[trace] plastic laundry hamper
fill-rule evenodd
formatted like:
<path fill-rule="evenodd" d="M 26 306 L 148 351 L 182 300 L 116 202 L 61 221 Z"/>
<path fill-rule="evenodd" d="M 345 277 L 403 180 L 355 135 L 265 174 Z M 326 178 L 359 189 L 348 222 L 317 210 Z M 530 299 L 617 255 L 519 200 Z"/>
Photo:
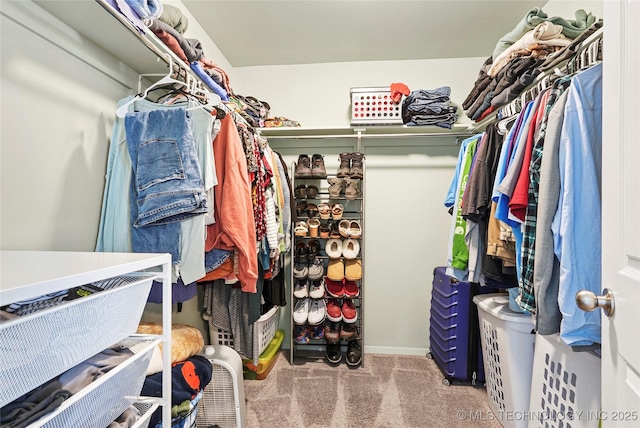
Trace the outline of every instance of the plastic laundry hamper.
<path fill-rule="evenodd" d="M 558 334 L 548 336 L 536 335 L 530 406 L 531 414 L 535 416 L 529 422 L 529 428 L 566 428 L 597 427 L 601 403 L 601 361 L 598 356 L 590 352 L 575 352 L 562 342 Z"/>
<path fill-rule="evenodd" d="M 222 428 L 241 428 L 245 426 L 246 414 L 246 409 L 243 382 L 243 366 L 241 357 L 236 351 L 226 345 L 210 345 L 205 347 L 204 356 L 210 360 L 213 369 L 211 382 L 205 387 L 202 398 L 199 403 L 196 418 L 196 428 L 208 428 L 214 426 Z"/>
<path fill-rule="evenodd" d="M 531 380 L 533 365 L 535 334 L 532 334 L 533 327 L 531 316 L 510 310 L 508 306 L 508 297 L 503 294 L 485 294 L 473 297 L 478 309 L 479 323 L 485 374 L 485 381 L 491 409 L 495 418 L 506 428 L 518 428 L 527 427 L 528 422 L 527 418 L 530 398 Z"/>

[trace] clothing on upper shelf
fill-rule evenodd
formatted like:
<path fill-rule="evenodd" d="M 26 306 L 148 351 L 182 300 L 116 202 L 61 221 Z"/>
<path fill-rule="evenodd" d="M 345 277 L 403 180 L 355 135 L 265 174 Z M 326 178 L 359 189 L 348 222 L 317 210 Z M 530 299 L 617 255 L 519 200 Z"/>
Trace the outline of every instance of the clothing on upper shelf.
<path fill-rule="evenodd" d="M 409 126 L 420 126 L 433 125 L 444 128 L 450 129 L 458 118 L 457 111 L 457 107 L 450 104 L 450 94 L 451 90 L 449 86 L 445 86 L 430 90 L 421 89 L 412 91 L 402 102 L 402 117 L 403 123 Z"/>
<path fill-rule="evenodd" d="M 602 64 L 597 64 L 574 75 L 558 77 L 550 88 L 542 91 L 525 105 L 502 140 L 496 124 L 489 125 L 485 132 L 464 140 L 460 148 L 458 165 L 445 201 L 445 206 L 454 208 L 452 222 L 447 274 L 459 279 L 483 283 L 502 269 L 496 269 L 497 248 L 508 248 L 514 240 L 515 270 L 518 287 L 511 292 L 510 308 L 534 314 L 538 334 L 552 334 L 558 332 L 565 343 L 577 350 L 600 343 L 600 314 L 579 310 L 575 304 L 575 293 L 583 288 L 599 294 L 601 287 L 600 262 L 600 203 L 602 103 Z M 487 210 L 492 221 L 500 220 L 500 232 L 480 226 Z M 479 252 L 485 252 L 484 242 L 488 242 L 486 253 L 490 258 L 475 256 Z M 489 180 L 493 182 L 491 189 L 478 185 Z M 490 208 L 485 201 L 487 192 L 492 194 Z M 508 267 L 507 259 L 500 257 L 502 268 Z M 499 160 L 494 156 L 501 145 Z"/>

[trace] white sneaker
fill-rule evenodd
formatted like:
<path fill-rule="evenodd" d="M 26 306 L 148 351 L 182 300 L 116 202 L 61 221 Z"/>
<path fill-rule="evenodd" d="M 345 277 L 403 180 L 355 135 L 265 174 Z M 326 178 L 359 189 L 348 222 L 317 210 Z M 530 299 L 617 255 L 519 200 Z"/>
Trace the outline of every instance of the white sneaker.
<path fill-rule="evenodd" d="M 324 274 L 324 265 L 323 261 L 317 258 L 315 258 L 313 262 L 309 265 L 308 270 L 308 278 L 311 280 L 317 280 L 322 278 Z"/>
<path fill-rule="evenodd" d="M 293 315 L 293 319 L 295 323 L 301 325 L 306 323 L 309 315 L 310 306 L 311 302 L 309 298 L 303 298 L 305 299 L 300 299 L 295 303 Z"/>
<path fill-rule="evenodd" d="M 305 298 L 309 296 L 308 291 L 308 281 L 305 279 L 301 279 L 296 281 L 294 288 L 293 294 L 295 298 L 301 299 Z"/>
<path fill-rule="evenodd" d="M 326 314 L 326 304 L 324 299 L 312 299 L 310 305 L 308 316 L 308 325 L 316 325 L 320 324 L 325 320 Z"/>
<path fill-rule="evenodd" d="M 310 287 L 309 290 L 309 297 L 313 299 L 320 299 L 324 298 L 325 292 L 324 280 L 322 277 L 322 279 L 311 281 Z"/>

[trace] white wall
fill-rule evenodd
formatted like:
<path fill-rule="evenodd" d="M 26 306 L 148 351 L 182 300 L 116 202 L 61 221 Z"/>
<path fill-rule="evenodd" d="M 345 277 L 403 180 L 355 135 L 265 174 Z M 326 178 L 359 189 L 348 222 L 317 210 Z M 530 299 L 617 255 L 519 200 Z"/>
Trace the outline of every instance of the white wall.
<path fill-rule="evenodd" d="M 350 88 L 355 87 L 388 86 L 392 83 L 399 82 L 406 84 L 410 90 L 431 89 L 448 85 L 451 89 L 451 100 L 459 106 L 471 90 L 480 66 L 490 53 L 483 57 L 475 58 L 431 60 L 359 62 L 278 66 L 240 67 L 234 69 L 233 82 L 237 92 L 243 95 L 251 95 L 270 103 L 272 116 L 282 116 L 299 121 L 304 128 L 317 128 L 348 127 L 350 123 Z M 464 118 L 460 122 L 470 122 Z"/>

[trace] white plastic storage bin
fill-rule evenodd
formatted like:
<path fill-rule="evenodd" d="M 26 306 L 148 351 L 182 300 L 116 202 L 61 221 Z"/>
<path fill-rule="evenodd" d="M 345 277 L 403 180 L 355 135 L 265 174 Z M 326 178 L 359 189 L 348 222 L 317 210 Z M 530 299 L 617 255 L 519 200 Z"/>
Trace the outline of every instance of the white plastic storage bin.
<path fill-rule="evenodd" d="M 99 281 L 90 284 L 104 290 L 88 296 L 65 302 L 0 323 L 0 407 L 12 401 L 111 345 L 124 339 L 135 332 L 142 314 L 155 274 L 133 273 Z"/>
<path fill-rule="evenodd" d="M 535 354 L 531 391 L 530 408 L 532 417 L 529 423 L 529 428 L 566 428 L 597 427 L 601 403 L 601 361 L 599 357 L 589 352 L 575 352 L 561 341 L 558 334 L 547 336 L 537 335 L 535 343 Z"/>
<path fill-rule="evenodd" d="M 531 378 L 533 363 L 535 336 L 531 316 L 510 310 L 508 297 L 503 294 L 484 294 L 472 298 L 478 307 L 479 323 L 487 392 L 493 416 L 506 428 L 513 428 L 527 427 L 528 422 L 527 417 L 530 398 Z"/>

